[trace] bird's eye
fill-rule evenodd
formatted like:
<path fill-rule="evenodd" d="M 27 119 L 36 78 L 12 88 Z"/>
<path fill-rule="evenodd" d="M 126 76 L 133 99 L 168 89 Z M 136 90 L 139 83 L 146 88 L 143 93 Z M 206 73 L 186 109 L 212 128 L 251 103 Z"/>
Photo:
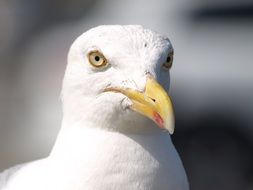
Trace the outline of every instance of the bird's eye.
<path fill-rule="evenodd" d="M 165 64 L 164 62 L 163 66 L 165 69 L 170 69 L 172 67 L 173 59 L 173 53 L 170 53 L 167 58 Z"/>
<path fill-rule="evenodd" d="M 88 56 L 89 61 L 92 66 L 97 67 L 101 67 L 106 65 L 107 64 L 107 60 L 106 59 L 102 53 L 98 51 L 93 51 L 89 53 Z"/>

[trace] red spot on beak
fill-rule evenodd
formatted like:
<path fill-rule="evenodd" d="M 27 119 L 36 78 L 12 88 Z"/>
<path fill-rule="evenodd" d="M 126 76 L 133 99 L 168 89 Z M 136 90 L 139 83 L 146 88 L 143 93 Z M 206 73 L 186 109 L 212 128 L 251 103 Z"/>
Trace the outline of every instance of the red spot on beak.
<path fill-rule="evenodd" d="M 159 114 L 156 112 L 153 113 L 153 114 L 155 122 L 157 123 L 159 127 L 163 129 L 164 127 L 164 121 L 161 117 L 160 114 Z"/>

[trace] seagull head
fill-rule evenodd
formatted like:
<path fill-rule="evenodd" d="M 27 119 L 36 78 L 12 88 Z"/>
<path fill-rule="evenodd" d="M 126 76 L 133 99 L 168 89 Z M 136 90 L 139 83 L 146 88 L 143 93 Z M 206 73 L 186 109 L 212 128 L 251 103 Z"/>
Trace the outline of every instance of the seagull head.
<path fill-rule="evenodd" d="M 167 130 L 172 134 L 174 130 L 174 115 L 171 100 L 168 94 L 170 79 L 169 71 L 172 65 L 173 57 L 173 48 L 168 38 L 152 31 L 141 26 L 131 25 L 122 26 L 116 25 L 111 26 L 100 26 L 89 30 L 76 39 L 70 49 L 68 57 L 68 62 L 63 83 L 62 94 L 64 119 L 68 122 L 72 122 L 79 123 L 88 127 L 99 127 L 107 130 L 128 131 L 136 131 L 151 128 L 155 125 L 163 129 Z"/>

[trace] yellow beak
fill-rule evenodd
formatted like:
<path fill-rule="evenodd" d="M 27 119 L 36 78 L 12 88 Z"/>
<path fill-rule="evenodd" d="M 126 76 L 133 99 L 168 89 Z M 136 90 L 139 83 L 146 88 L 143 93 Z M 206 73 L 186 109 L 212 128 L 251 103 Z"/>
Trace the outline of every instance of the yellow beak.
<path fill-rule="evenodd" d="M 129 107 L 133 110 L 149 118 L 155 122 L 160 128 L 167 129 L 171 135 L 174 131 L 174 115 L 172 103 L 170 98 L 166 92 L 160 84 L 150 76 L 149 75 L 146 84 L 145 91 L 143 92 L 127 88 L 108 88 L 104 91 L 109 91 L 118 92 L 123 94 L 129 98 L 132 102 L 133 104 Z"/>

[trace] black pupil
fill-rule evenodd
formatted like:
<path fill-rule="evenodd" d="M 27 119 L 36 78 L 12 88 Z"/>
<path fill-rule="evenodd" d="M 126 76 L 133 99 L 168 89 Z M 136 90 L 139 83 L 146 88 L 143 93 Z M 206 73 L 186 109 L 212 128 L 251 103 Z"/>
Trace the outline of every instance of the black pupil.
<path fill-rule="evenodd" d="M 167 58 L 167 62 L 170 62 L 171 61 L 171 57 L 169 55 Z"/>
<path fill-rule="evenodd" d="M 98 61 L 100 60 L 100 57 L 99 56 L 95 56 L 95 60 Z"/>

